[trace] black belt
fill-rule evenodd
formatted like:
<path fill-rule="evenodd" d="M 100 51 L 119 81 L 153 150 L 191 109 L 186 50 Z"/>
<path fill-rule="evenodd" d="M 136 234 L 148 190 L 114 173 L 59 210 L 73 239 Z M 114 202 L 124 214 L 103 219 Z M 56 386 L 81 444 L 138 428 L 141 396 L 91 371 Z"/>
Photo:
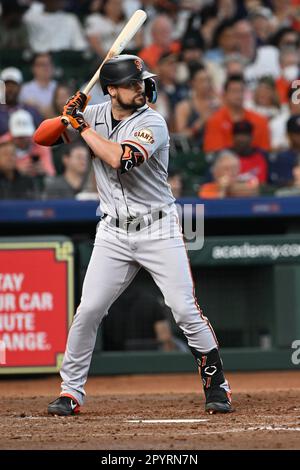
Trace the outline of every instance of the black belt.
<path fill-rule="evenodd" d="M 124 229 L 128 231 L 132 230 L 133 231 L 139 231 L 144 228 L 148 226 L 152 223 L 163 218 L 167 213 L 162 210 L 160 210 L 149 214 L 145 214 L 145 217 L 151 216 L 152 222 L 146 223 L 143 217 L 136 218 L 132 217 L 125 219 L 114 218 L 110 216 L 111 217 L 110 224 L 116 227 Z M 101 220 L 106 218 L 109 214 L 104 213 Z"/>

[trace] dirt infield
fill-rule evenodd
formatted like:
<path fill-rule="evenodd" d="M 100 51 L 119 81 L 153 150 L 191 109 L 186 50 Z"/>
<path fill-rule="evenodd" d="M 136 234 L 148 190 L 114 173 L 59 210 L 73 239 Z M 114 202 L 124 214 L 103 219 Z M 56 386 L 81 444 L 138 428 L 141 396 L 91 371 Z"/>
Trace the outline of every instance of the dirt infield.
<path fill-rule="evenodd" d="M 59 386 L 59 377 L 48 377 L 29 379 L 0 379 L 0 449 L 98 449 L 113 450 L 146 449 L 150 450 L 213 449 L 300 449 L 300 375 L 298 371 L 292 372 L 272 372 L 227 374 L 234 393 L 235 412 L 229 415 L 207 415 L 203 410 L 203 396 L 197 375 L 186 374 L 154 375 L 114 377 L 90 377 L 87 388 L 88 400 L 80 415 L 73 417 L 49 417 L 45 411 L 49 401 L 57 397 Z M 167 422 L 143 422 L 143 420 L 170 420 Z M 178 420 L 199 420 L 195 422 L 178 422 Z"/>

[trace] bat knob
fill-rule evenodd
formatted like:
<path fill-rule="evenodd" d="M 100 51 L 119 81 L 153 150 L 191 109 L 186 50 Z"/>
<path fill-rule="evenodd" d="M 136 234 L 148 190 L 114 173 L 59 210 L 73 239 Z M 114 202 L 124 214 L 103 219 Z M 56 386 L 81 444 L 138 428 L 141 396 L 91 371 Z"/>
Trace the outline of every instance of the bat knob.
<path fill-rule="evenodd" d="M 69 120 L 66 116 L 62 116 L 61 118 L 61 122 L 66 126 L 70 125 L 69 124 Z"/>

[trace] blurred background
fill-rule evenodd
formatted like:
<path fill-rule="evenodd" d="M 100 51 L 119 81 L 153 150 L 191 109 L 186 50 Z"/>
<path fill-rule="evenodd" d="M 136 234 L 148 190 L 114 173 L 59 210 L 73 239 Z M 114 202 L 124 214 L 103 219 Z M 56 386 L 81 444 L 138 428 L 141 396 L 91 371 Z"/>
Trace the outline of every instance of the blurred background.
<path fill-rule="evenodd" d="M 97 220 L 97 189 L 91 169 L 89 152 L 83 141 L 51 148 L 39 146 L 32 141 L 33 133 L 42 120 L 59 115 L 68 97 L 88 81 L 128 19 L 136 9 L 144 9 L 148 16 L 146 22 L 130 43 L 126 51 L 140 56 L 151 71 L 157 74 L 158 100 L 153 107 L 166 119 L 170 133 L 169 182 L 179 205 L 205 203 L 205 242 L 203 250 L 189 252 L 199 303 L 213 324 L 222 347 L 228 349 L 228 368 L 284 368 L 295 367 L 290 359 L 292 342 L 300 337 L 300 301 L 298 285 L 300 272 L 300 0 L 43 0 L 1 0 L 0 8 L 0 251 L 7 249 L 7 241 L 40 242 L 63 236 L 72 244 L 74 271 L 68 281 L 74 287 L 73 302 L 78 305 L 84 276 L 91 253 Z M 112 351 L 154 351 L 163 355 L 176 353 L 180 359 L 173 368 L 190 369 L 185 359 L 188 348 L 158 290 L 146 272 L 141 272 L 136 281 L 113 306 L 99 331 L 92 369 L 101 372 L 100 357 Z M 90 105 L 106 101 L 98 84 L 92 89 Z M 0 291 L 0 317 L 9 313 Z M 0 339 L 10 330 L 3 320 L 0 324 Z M 46 276 L 34 255 L 32 260 L 41 276 Z M 61 314 L 68 316 L 67 308 Z"/>

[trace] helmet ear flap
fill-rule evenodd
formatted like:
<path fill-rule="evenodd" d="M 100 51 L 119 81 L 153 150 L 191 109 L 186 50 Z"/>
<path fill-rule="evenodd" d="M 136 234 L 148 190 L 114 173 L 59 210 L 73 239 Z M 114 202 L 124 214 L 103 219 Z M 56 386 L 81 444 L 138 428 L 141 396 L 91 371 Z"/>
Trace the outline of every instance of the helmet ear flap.
<path fill-rule="evenodd" d="M 152 78 L 148 78 L 144 80 L 145 84 L 145 94 L 147 98 L 150 103 L 155 103 L 157 99 L 157 89 L 155 80 Z"/>

